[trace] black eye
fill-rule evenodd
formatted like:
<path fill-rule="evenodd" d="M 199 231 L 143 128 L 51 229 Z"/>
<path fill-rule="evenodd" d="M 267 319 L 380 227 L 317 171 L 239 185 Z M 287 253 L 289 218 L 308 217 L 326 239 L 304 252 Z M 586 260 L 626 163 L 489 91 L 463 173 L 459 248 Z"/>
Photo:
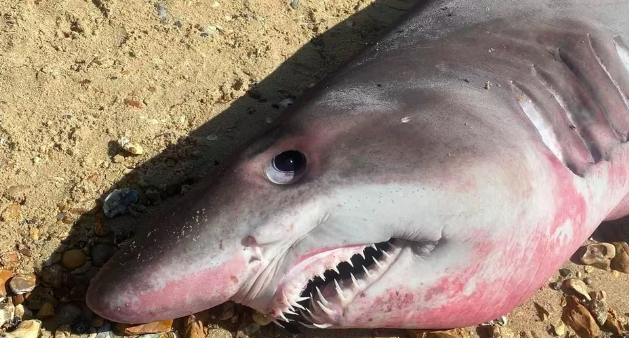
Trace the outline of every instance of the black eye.
<path fill-rule="evenodd" d="M 295 150 L 289 150 L 279 154 L 272 158 L 265 169 L 267 176 L 271 182 L 278 184 L 291 184 L 299 180 L 305 171 L 306 165 L 306 158 L 302 152 Z"/>

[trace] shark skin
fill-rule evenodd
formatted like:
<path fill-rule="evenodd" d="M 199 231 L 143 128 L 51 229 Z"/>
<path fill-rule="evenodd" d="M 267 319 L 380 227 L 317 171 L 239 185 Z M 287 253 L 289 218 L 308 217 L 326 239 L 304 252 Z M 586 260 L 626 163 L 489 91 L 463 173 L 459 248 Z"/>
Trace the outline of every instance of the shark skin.
<path fill-rule="evenodd" d="M 235 154 L 225 171 L 198 184 L 175 204 L 159 211 L 149 225 L 111 259 L 91 282 L 86 299 L 90 309 L 106 319 L 127 324 L 182 317 L 232 300 L 269 315 L 280 325 L 298 322 L 316 328 L 399 328 L 444 329 L 474 325 L 503 316 L 531 297 L 602 223 L 629 214 L 629 50 L 623 41 L 629 39 L 629 1 L 426 1 L 417 5 L 374 42 L 307 93 L 269 131 Z"/>

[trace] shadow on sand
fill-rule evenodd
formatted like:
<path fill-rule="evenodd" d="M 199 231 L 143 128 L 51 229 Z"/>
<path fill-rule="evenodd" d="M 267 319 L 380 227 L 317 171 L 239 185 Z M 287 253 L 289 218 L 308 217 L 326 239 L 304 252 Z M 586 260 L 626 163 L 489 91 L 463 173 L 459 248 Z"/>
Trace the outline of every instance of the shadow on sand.
<path fill-rule="evenodd" d="M 82 323 L 89 323 L 92 315 L 84 301 L 85 292 L 90 280 L 108 257 L 133 236 L 140 226 L 153 226 L 146 222 L 154 211 L 168 203 L 176 203 L 189 186 L 218 171 L 227 157 L 254 136 L 264 132 L 269 125 L 261 118 L 251 118 L 255 114 L 262 116 L 278 116 L 281 112 L 277 104 L 287 93 L 295 92 L 294 88 L 286 88 L 286 78 L 300 79 L 299 88 L 306 88 L 328 74 L 367 43 L 372 40 L 385 28 L 421 0 L 376 0 L 375 2 L 310 41 L 263 80 L 258 83 L 244 96 L 233 101 L 227 109 L 161 153 L 149 159 L 129 173 L 100 197 L 100 206 L 83 213 L 74 223 L 69 236 L 56 251 L 57 257 L 72 249 L 81 249 L 92 252 L 98 249 L 100 257 L 73 271 L 65 270 L 59 263 L 45 264 L 37 272 L 40 284 L 26 300 L 27 307 L 36 308 L 45 302 L 52 302 L 57 308 L 55 316 L 44 321 L 44 327 L 53 333 L 61 324 L 72 324 L 73 328 Z M 112 190 L 128 187 L 137 190 L 140 195 L 139 202 L 130 209 L 135 212 L 112 218 L 105 217 L 102 208 L 102 201 Z M 303 330 L 305 336 L 397 336 L 405 332 L 390 330 L 351 330 L 347 331 L 321 330 Z M 251 324 L 249 312 L 241 306 L 235 305 L 236 316 L 228 320 L 211 319 L 210 322 L 234 332 L 239 329 L 246 332 L 246 326 Z M 269 325 L 256 332 L 253 336 L 265 336 L 290 335 L 294 328 L 285 330 L 273 325 Z M 220 306 L 210 311 L 217 318 L 224 314 L 224 307 Z M 119 153 L 116 144 L 110 145 L 111 156 Z M 220 135 L 216 141 L 206 142 L 207 135 Z M 183 318 L 175 322 L 177 328 L 182 328 Z"/>

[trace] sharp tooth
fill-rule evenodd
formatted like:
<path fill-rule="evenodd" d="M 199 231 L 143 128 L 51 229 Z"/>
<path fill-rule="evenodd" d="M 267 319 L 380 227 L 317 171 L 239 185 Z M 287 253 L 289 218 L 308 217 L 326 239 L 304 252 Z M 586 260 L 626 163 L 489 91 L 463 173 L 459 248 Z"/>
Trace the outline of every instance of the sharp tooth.
<path fill-rule="evenodd" d="M 324 274 L 325 271 L 323 271 L 319 273 L 319 277 L 324 281 L 326 280 Z"/>
<path fill-rule="evenodd" d="M 327 324 L 329 323 L 323 324 L 319 324 L 313 323 L 313 327 L 314 326 L 317 328 L 324 329 L 329 327 L 333 325 L 331 324 Z"/>
<path fill-rule="evenodd" d="M 288 309 L 283 312 L 289 313 L 287 314 L 297 315 L 297 313 L 292 310 Z"/>
<path fill-rule="evenodd" d="M 332 269 L 334 271 L 338 274 L 340 274 L 339 270 L 338 269 L 336 264 Z"/>
<path fill-rule="evenodd" d="M 298 322 L 302 325 L 307 328 L 314 329 L 318 328 L 317 327 L 311 324 L 304 323 L 302 322 Z"/>
<path fill-rule="evenodd" d="M 359 253 L 363 259 L 366 259 L 366 257 L 363 251 L 360 251 Z"/>
<path fill-rule="evenodd" d="M 374 262 L 378 267 L 383 268 L 383 266 L 379 261 L 379 260 L 374 258 Z"/>
<path fill-rule="evenodd" d="M 372 248 L 377 251 L 378 251 L 377 246 L 376 248 L 375 244 L 371 244 L 371 248 Z"/>
<path fill-rule="evenodd" d="M 295 307 L 299 309 L 305 309 L 304 307 L 296 302 L 294 302 L 291 304 L 294 308 Z"/>
<path fill-rule="evenodd" d="M 351 258 L 347 261 L 347 262 L 353 269 L 354 265 L 351 260 Z"/>
<path fill-rule="evenodd" d="M 355 287 L 355 288 L 360 289 L 360 287 L 355 277 L 351 272 L 350 275 L 352 282 Z"/>
<path fill-rule="evenodd" d="M 300 302 L 303 301 L 308 300 L 312 297 L 300 297 L 302 296 L 296 298 L 296 302 Z"/>
<path fill-rule="evenodd" d="M 334 280 L 336 290 L 340 298 L 344 301 L 346 301 L 346 299 L 340 286 L 337 280 Z"/>
<path fill-rule="evenodd" d="M 329 303 L 323 296 L 319 288 L 320 287 L 316 287 L 316 290 L 318 294 L 319 298 L 323 304 L 328 305 L 329 305 Z"/>
<path fill-rule="evenodd" d="M 389 258 L 392 256 L 385 250 L 380 251 L 382 252 L 382 254 L 388 258 Z"/>
<path fill-rule="evenodd" d="M 373 277 L 373 276 L 368 270 L 365 266 L 362 266 L 363 269 L 368 277 Z"/>
<path fill-rule="evenodd" d="M 274 323 L 282 328 L 285 328 L 284 325 L 280 324 L 279 321 L 275 320 L 276 319 L 271 319 L 272 323 L 273 321 Z"/>
<path fill-rule="evenodd" d="M 331 316 L 335 314 L 335 311 L 334 311 L 330 309 L 324 305 L 319 301 L 317 301 L 318 304 L 321 309 L 329 316 Z"/>
<path fill-rule="evenodd" d="M 280 318 L 281 318 L 288 323 L 289 321 L 290 323 L 290 320 L 286 318 L 283 312 L 281 314 L 280 312 L 280 316 L 279 314 Z"/>

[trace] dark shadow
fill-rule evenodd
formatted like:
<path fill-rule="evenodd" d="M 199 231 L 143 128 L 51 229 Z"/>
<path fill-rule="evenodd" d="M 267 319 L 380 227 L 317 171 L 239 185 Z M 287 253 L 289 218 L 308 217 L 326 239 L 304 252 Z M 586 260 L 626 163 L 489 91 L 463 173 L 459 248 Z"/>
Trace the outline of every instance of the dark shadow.
<path fill-rule="evenodd" d="M 27 307 L 36 310 L 46 302 L 52 303 L 56 309 L 55 317 L 44 320 L 44 327 L 53 332 L 62 324 L 70 324 L 74 333 L 80 333 L 91 320 L 90 313 L 84 302 L 85 293 L 90 279 L 113 253 L 137 232 L 137 227 L 146 224 L 152 212 L 168 203 L 176 203 L 189 187 L 208 175 L 212 175 L 222 168 L 226 158 L 250 139 L 252 135 L 258 135 L 268 129 L 267 116 L 278 117 L 281 113 L 279 102 L 287 98 L 298 98 L 308 87 L 329 73 L 375 38 L 385 28 L 421 0 L 378 0 L 347 19 L 312 39 L 265 79 L 254 85 L 245 96 L 231 102 L 230 107 L 156 156 L 147 160 L 125 176 L 100 197 L 100 205 L 91 210 L 68 210 L 60 213 L 59 218 L 72 224 L 71 232 L 50 260 L 36 270 L 40 284 L 25 300 Z M 105 217 L 101 203 L 111 191 L 122 188 L 136 189 L 139 193 L 139 200 L 130 208 L 130 213 L 112 218 Z M 305 335 L 324 336 L 394 336 L 405 335 L 403 330 L 308 330 Z M 84 249 L 90 251 L 90 258 L 86 264 L 72 271 L 63 268 L 59 262 L 61 255 L 72 249 Z M 239 314 L 237 321 L 215 321 L 216 324 L 234 330 L 251 323 L 248 312 L 241 307 L 237 307 Z M 288 331 L 297 332 L 292 328 L 282 329 L 272 324 L 251 335 L 266 335 L 273 331 L 275 335 L 291 336 Z M 108 149 L 111 157 L 125 155 L 112 139 Z M 287 88 L 288 78 L 300 80 L 297 88 Z M 218 135 L 216 140 L 208 141 L 208 135 Z M 176 327 L 182 327 L 180 320 Z"/>

